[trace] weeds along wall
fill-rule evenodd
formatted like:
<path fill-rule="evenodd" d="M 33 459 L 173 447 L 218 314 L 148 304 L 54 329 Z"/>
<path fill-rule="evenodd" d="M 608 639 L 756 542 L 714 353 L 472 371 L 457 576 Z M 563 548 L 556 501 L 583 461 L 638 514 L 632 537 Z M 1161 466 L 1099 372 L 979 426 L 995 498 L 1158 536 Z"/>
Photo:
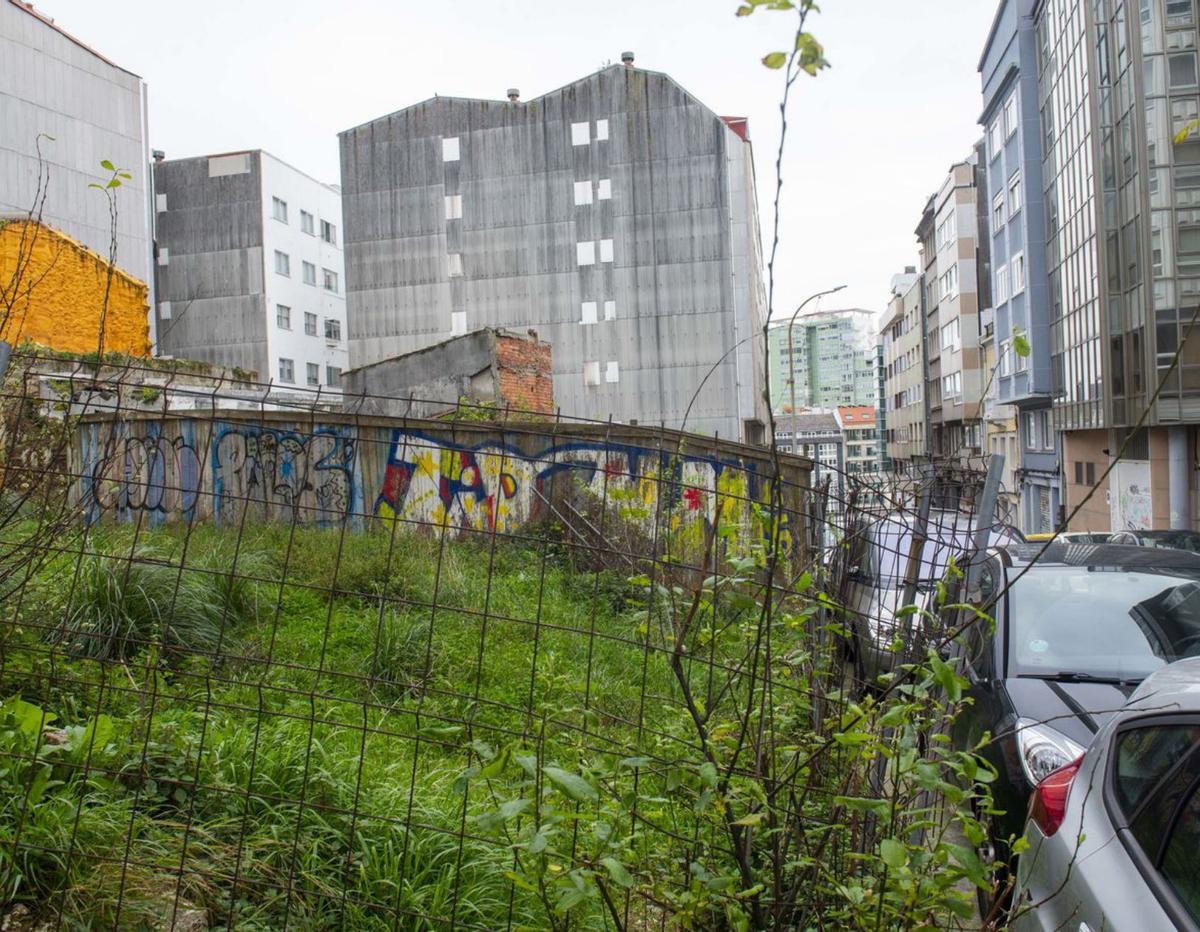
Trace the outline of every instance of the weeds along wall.
<path fill-rule="evenodd" d="M 366 418 L 335 414 L 306 415 L 278 412 L 230 412 L 201 417 L 92 417 L 80 425 L 74 455 L 79 501 L 89 522 L 141 522 L 152 526 L 176 521 L 209 520 L 225 526 L 249 521 L 356 528 L 398 522 L 472 532 L 511 533 L 539 520 L 595 529 L 603 514 L 647 535 L 665 518 L 683 546 L 703 546 L 706 533 L 719 532 L 725 551 L 742 552 L 771 534 L 767 515 L 775 464 L 768 451 L 670 431 L 614 425 L 545 422 L 477 423 Z M 807 460 L 781 457 L 782 531 L 791 541 L 809 477 Z"/>

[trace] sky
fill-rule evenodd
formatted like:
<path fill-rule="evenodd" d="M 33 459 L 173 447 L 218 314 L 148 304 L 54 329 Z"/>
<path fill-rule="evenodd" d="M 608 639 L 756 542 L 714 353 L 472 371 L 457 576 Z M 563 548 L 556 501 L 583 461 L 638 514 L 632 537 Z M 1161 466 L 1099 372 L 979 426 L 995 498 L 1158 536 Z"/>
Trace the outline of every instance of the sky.
<path fill-rule="evenodd" d="M 782 76 L 759 63 L 765 53 L 786 47 L 793 25 L 791 14 L 760 12 L 736 19 L 737 0 L 425 0 L 104 0 L 35 0 L 35 5 L 75 36 L 148 82 L 151 145 L 173 158 L 260 147 L 326 182 L 338 182 L 337 133 L 436 94 L 502 99 L 507 88 L 517 86 L 526 100 L 557 88 L 634 52 L 638 66 L 667 73 L 718 114 L 748 116 L 755 157 L 764 255 L 771 249 Z M 925 200 L 982 132 L 976 122 L 981 106 L 978 61 L 998 0 L 823 0 L 808 26 L 824 46 L 832 68 L 796 85 L 788 118 L 773 317 L 786 319 L 806 296 L 844 283 L 846 290 L 808 308 L 861 307 L 883 312 L 892 275 L 917 262 L 914 231 Z"/>

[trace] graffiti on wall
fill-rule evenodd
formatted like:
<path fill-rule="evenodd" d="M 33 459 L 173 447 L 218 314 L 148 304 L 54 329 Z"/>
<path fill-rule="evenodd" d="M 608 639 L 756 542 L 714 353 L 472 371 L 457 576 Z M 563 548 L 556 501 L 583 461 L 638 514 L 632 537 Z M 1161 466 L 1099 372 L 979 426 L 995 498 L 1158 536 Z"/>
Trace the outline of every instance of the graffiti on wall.
<path fill-rule="evenodd" d="M 673 456 L 658 450 L 601 442 L 571 442 L 550 446 L 531 456 L 509 445 L 492 442 L 464 447 L 418 433 L 395 431 L 374 513 L 386 519 L 465 530 L 511 532 L 551 510 L 549 484 L 554 477 L 566 473 L 580 492 L 613 506 L 622 519 L 649 528 L 665 516 L 673 528 L 702 542 L 704 531 L 718 519 L 729 538 L 749 531 L 760 486 L 754 466 L 713 457 Z"/>
<path fill-rule="evenodd" d="M 196 504 L 201 478 L 201 463 L 189 434 L 168 438 L 154 425 L 150 425 L 143 436 L 93 436 L 88 467 L 85 471 L 85 493 L 89 516 L 94 519 L 103 513 L 114 513 L 132 517 L 138 512 L 147 513 L 153 523 L 175 513 L 190 517 Z"/>
<path fill-rule="evenodd" d="M 250 425 L 224 425 L 217 430 L 213 445 L 212 465 L 213 511 L 218 520 L 231 518 L 243 503 L 261 507 L 272 517 L 288 517 L 295 511 L 300 522 L 328 523 L 344 519 L 353 512 L 355 489 L 355 438 L 350 430 L 338 427 L 319 427 L 309 434 Z"/>

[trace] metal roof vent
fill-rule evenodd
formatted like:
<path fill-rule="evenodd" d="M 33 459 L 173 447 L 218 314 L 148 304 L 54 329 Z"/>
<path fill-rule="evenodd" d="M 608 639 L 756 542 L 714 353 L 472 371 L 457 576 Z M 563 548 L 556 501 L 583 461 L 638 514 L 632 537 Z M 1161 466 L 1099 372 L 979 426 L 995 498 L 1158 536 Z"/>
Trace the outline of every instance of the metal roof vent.
<path fill-rule="evenodd" d="M 518 102 L 520 99 L 520 92 L 518 88 L 509 88 L 506 93 L 509 101 L 512 102 Z"/>
<path fill-rule="evenodd" d="M 621 53 L 621 60 L 624 65 L 629 68 L 633 67 L 635 58 L 633 51 L 626 51 Z"/>

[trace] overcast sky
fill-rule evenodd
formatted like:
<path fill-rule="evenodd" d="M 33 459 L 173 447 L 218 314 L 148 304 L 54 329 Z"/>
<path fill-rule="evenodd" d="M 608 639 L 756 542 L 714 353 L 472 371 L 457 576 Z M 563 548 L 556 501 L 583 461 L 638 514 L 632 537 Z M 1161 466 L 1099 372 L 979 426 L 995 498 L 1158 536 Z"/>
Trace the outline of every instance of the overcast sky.
<path fill-rule="evenodd" d="M 338 182 L 337 132 L 437 94 L 499 98 L 514 85 L 526 99 L 560 87 L 633 50 L 639 66 L 666 72 L 720 115 L 747 115 L 755 150 L 764 254 L 770 247 L 781 76 L 758 63 L 764 53 L 785 46 L 792 19 L 776 12 L 735 19 L 736 0 L 339 0 L 37 0 L 36 5 L 65 29 L 149 83 L 150 143 L 172 158 L 259 147 L 326 181 Z M 824 11 L 810 22 L 833 68 L 797 86 L 785 162 L 775 316 L 786 317 L 808 294 L 843 283 L 848 289 L 821 305 L 884 309 L 891 275 L 916 261 L 914 231 L 923 204 L 952 162 L 966 155 L 979 130 L 980 91 L 977 61 L 998 0 L 820 0 Z"/>

